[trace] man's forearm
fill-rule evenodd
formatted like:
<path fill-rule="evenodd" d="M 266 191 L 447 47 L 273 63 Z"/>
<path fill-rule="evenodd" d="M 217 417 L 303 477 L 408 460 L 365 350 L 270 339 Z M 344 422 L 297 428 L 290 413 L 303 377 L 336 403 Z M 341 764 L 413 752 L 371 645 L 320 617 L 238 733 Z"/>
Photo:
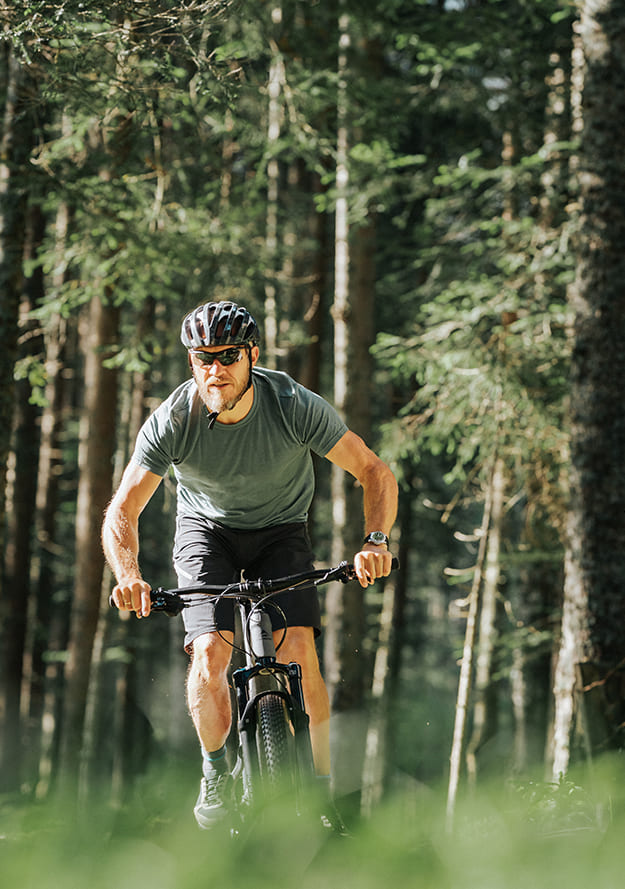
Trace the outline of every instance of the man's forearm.
<path fill-rule="evenodd" d="M 397 515 L 398 493 L 398 487 L 396 479 L 389 467 L 381 461 L 378 465 L 370 470 L 362 481 L 363 489 L 363 502 L 365 526 L 365 532 L 380 531 L 389 536 Z"/>
<path fill-rule="evenodd" d="M 141 574 L 138 562 L 139 545 L 138 528 L 122 510 L 110 510 L 105 517 L 102 533 L 102 540 L 105 557 L 118 582 L 124 578 L 133 577 L 140 578 Z"/>

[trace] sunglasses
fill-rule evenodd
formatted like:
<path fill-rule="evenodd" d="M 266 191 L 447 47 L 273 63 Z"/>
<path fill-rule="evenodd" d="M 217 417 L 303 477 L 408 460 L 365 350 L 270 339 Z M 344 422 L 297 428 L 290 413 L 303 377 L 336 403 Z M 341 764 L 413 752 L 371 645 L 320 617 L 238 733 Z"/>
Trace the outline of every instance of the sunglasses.
<path fill-rule="evenodd" d="M 197 364 L 203 364 L 206 368 L 217 361 L 226 368 L 231 364 L 236 364 L 243 356 L 243 352 L 239 346 L 231 349 L 224 349 L 223 352 L 204 352 L 200 349 L 189 349 L 189 353 L 193 358 Z"/>
<path fill-rule="evenodd" d="M 211 366 L 216 360 L 223 366 L 229 366 L 241 360 L 243 353 L 241 347 L 234 347 L 218 352 L 208 352 L 201 350 L 189 350 L 190 354 L 197 363 L 206 366 Z"/>

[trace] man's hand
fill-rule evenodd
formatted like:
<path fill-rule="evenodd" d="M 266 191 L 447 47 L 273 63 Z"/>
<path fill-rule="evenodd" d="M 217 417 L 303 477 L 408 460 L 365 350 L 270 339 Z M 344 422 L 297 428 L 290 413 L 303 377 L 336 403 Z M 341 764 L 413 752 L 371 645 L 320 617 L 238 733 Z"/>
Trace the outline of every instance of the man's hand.
<path fill-rule="evenodd" d="M 371 544 L 365 544 L 362 550 L 354 556 L 354 566 L 357 577 L 361 586 L 364 588 L 374 583 L 376 579 L 389 575 L 391 570 L 393 554 L 383 546 L 375 546 Z"/>
<path fill-rule="evenodd" d="M 151 586 L 140 577 L 130 577 L 128 578 L 123 578 L 114 588 L 112 592 L 112 600 L 118 609 L 124 611 L 135 611 L 138 617 L 147 617 L 151 609 L 150 594 Z"/>

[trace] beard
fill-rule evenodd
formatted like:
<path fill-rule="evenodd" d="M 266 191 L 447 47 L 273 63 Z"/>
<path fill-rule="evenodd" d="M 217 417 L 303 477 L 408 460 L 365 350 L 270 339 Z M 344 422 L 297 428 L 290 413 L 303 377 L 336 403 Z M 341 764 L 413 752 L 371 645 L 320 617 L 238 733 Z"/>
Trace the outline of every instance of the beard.
<path fill-rule="evenodd" d="M 214 387 L 208 386 L 206 382 L 201 376 L 201 372 L 197 373 L 194 368 L 193 374 L 200 397 L 202 401 L 210 413 L 220 414 L 226 411 L 232 410 L 241 399 L 249 387 L 251 379 L 246 380 L 240 383 L 234 382 L 225 387 Z"/>

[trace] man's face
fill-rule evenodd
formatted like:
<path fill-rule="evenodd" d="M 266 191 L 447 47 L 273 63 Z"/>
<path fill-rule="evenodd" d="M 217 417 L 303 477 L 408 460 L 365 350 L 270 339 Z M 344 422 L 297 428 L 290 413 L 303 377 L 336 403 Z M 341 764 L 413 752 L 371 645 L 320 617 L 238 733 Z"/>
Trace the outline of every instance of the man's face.
<path fill-rule="evenodd" d="M 188 351 L 193 374 L 201 398 L 210 412 L 222 413 L 233 409 L 243 396 L 247 390 L 251 368 L 257 361 L 259 351 L 257 347 L 251 347 L 251 366 L 248 357 L 248 346 L 222 346 L 220 347 L 205 347 Z M 218 356 L 211 364 L 203 363 L 201 353 L 208 356 Z M 229 360 L 236 356 L 235 362 L 228 364 L 222 364 L 219 359 L 220 354 Z"/>

